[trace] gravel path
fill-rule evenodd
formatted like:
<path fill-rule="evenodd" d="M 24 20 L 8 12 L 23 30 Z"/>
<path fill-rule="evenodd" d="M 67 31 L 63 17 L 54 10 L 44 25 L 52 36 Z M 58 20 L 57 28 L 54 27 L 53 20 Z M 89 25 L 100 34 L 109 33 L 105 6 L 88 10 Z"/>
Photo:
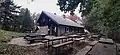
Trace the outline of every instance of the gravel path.
<path fill-rule="evenodd" d="M 28 44 L 27 41 L 22 37 L 18 37 L 20 38 L 14 38 L 7 44 L 15 44 L 21 46 L 31 46 L 42 45 L 44 43 L 40 43 Z"/>
<path fill-rule="evenodd" d="M 7 44 L 16 44 L 22 46 L 23 46 L 27 45 L 27 41 L 24 40 L 23 37 L 19 37 L 21 38 L 14 38 Z"/>

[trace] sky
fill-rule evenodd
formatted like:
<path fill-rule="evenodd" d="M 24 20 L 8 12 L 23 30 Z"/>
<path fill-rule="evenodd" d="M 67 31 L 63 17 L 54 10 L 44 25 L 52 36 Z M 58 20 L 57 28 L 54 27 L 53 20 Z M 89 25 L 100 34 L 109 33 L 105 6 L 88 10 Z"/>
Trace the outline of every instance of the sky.
<path fill-rule="evenodd" d="M 36 12 L 37 13 L 41 13 L 41 11 L 45 11 L 58 14 L 58 15 L 62 15 L 64 13 L 60 11 L 59 6 L 55 5 L 57 4 L 57 0 L 34 0 L 34 2 L 31 2 L 31 0 L 14 0 L 14 3 L 23 7 L 24 8 L 28 8 L 32 13 Z M 79 17 L 80 15 L 78 11 L 78 7 L 75 12 Z M 68 15 L 69 15 L 69 14 L 68 13 Z"/>

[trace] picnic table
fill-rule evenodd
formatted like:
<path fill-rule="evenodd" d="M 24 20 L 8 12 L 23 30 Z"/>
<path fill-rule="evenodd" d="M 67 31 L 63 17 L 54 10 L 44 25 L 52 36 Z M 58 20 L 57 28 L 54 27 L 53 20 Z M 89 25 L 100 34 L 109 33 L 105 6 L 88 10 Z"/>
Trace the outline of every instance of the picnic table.
<path fill-rule="evenodd" d="M 92 38 L 98 38 L 99 35 L 92 35 Z"/>
<path fill-rule="evenodd" d="M 44 37 L 48 34 L 44 34 L 34 33 L 26 33 L 25 36 L 28 37 L 34 37 L 32 38 L 40 36 Z"/>
<path fill-rule="evenodd" d="M 24 40 L 25 38 L 28 42 L 29 40 L 29 43 L 34 43 L 36 39 L 37 40 L 42 40 L 46 38 L 43 38 L 47 35 L 45 34 L 33 33 L 24 33 L 27 35 L 24 36 Z"/>
<path fill-rule="evenodd" d="M 44 38 L 48 41 L 47 45 L 50 46 L 50 42 L 52 42 L 51 45 L 53 45 L 53 41 L 58 40 L 59 40 L 59 44 L 61 39 L 63 43 L 63 39 L 67 39 L 67 37 L 63 36 L 58 37 L 52 36 L 47 36 Z"/>
<path fill-rule="evenodd" d="M 102 43 L 110 44 L 114 44 L 114 41 L 111 39 L 100 38 L 99 42 Z"/>
<path fill-rule="evenodd" d="M 85 33 L 76 33 L 79 35 L 85 35 Z"/>
<path fill-rule="evenodd" d="M 70 37 L 78 37 L 80 35 L 67 35 Z"/>
<path fill-rule="evenodd" d="M 75 38 L 75 39 L 80 37 L 78 36 L 80 35 L 68 35 L 68 38 Z"/>
<path fill-rule="evenodd" d="M 45 38 L 48 40 L 52 40 L 50 41 L 58 39 L 67 38 L 64 36 L 57 37 L 53 36 L 46 36 Z"/>
<path fill-rule="evenodd" d="M 69 45 L 73 43 L 73 40 L 68 40 L 69 38 L 73 38 L 71 37 L 62 36 L 58 37 L 46 37 L 47 41 L 48 39 L 48 45 L 47 43 L 48 47 L 47 46 L 49 52 L 49 47 L 53 47 L 51 48 L 55 49 L 55 55 L 58 55 L 60 53 L 58 51 L 60 47 L 62 47 L 66 45 Z M 57 40 L 58 40 L 59 42 L 60 43 L 54 44 L 52 43 Z M 64 42 L 63 39 L 67 40 Z M 50 42 L 52 42 L 51 46 L 50 43 Z M 62 42 L 60 42 L 61 41 L 62 39 Z"/>
<path fill-rule="evenodd" d="M 75 39 L 76 41 L 85 40 L 85 37 L 83 37 Z"/>

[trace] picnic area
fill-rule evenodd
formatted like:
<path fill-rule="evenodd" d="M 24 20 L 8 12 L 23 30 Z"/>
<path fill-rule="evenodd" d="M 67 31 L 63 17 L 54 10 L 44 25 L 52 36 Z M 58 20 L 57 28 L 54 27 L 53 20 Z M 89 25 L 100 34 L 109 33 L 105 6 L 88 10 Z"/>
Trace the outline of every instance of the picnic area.
<path fill-rule="evenodd" d="M 0 0 L 0 55 L 120 55 L 120 7 L 120 0 Z"/>

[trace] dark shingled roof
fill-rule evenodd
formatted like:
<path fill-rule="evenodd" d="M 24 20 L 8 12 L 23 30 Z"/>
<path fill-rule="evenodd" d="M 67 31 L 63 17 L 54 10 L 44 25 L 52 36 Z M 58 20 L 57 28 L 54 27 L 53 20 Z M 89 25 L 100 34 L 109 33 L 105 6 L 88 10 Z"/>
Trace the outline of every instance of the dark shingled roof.
<path fill-rule="evenodd" d="M 82 27 L 83 29 L 84 26 L 76 23 L 73 21 L 67 18 L 62 18 L 61 16 L 55 15 L 55 14 L 44 11 L 41 12 L 45 14 L 46 14 L 46 15 L 59 24 L 64 25 L 77 27 Z"/>

